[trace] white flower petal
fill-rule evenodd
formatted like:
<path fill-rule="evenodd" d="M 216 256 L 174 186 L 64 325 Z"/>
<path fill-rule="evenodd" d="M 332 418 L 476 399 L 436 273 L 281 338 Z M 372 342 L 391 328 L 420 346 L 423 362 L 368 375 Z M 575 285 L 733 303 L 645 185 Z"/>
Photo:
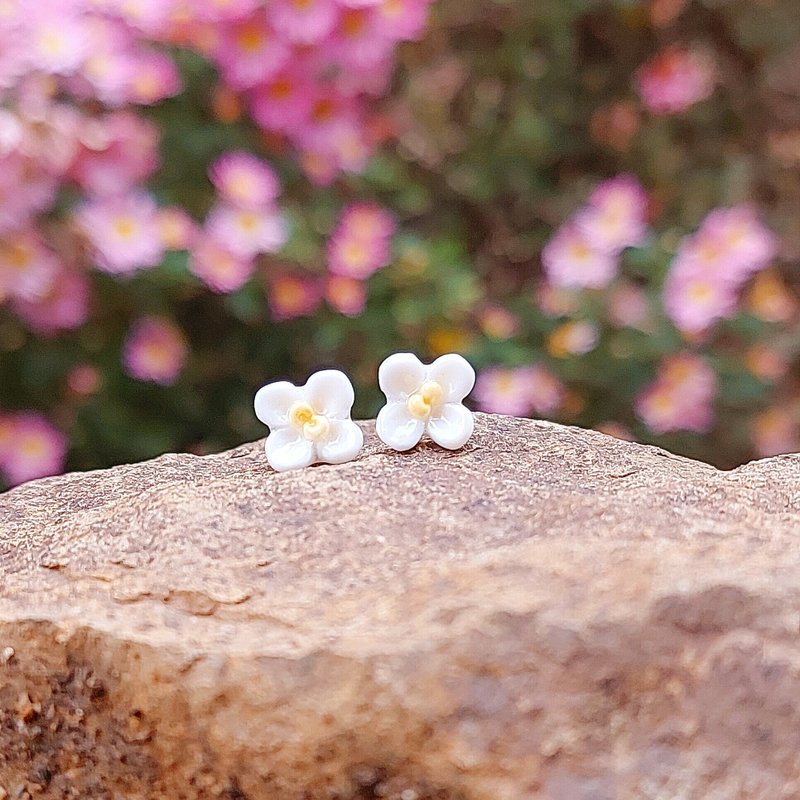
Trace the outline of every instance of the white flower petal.
<path fill-rule="evenodd" d="M 471 391 L 475 383 L 476 378 L 474 369 L 465 358 L 457 354 L 447 354 L 439 357 L 428 367 L 428 380 L 434 381 L 440 384 L 444 391 L 444 403 L 460 403 Z"/>
<path fill-rule="evenodd" d="M 286 428 L 272 432 L 267 438 L 265 448 L 268 461 L 272 468 L 280 472 L 307 467 L 315 461 L 314 444 L 307 440 L 294 429 L 290 428 Z"/>
<path fill-rule="evenodd" d="M 360 428 L 350 420 L 332 420 L 330 428 L 330 434 L 325 440 L 317 442 L 317 455 L 320 461 L 335 464 L 340 464 L 352 460 L 363 446 L 363 434 Z"/>
<path fill-rule="evenodd" d="M 254 400 L 255 414 L 260 421 L 274 430 L 288 425 L 288 411 L 294 403 L 302 399 L 303 395 L 301 389 L 286 381 L 281 381 L 264 386 L 257 393 Z"/>
<path fill-rule="evenodd" d="M 323 414 L 332 420 L 337 419 L 348 419 L 354 402 L 354 389 L 349 379 L 343 372 L 336 370 L 322 370 L 310 376 L 303 390 L 304 397 L 318 414 Z"/>
<path fill-rule="evenodd" d="M 380 366 L 378 374 L 379 386 L 390 402 L 404 400 L 421 387 L 426 378 L 426 368 L 415 355 L 408 353 L 396 353 L 384 360 Z"/>
<path fill-rule="evenodd" d="M 404 402 L 390 402 L 379 411 L 376 421 L 376 432 L 380 439 L 389 446 L 398 451 L 405 451 L 414 447 L 419 441 L 424 431 L 424 421 L 414 418 L 409 412 Z"/>
<path fill-rule="evenodd" d="M 428 421 L 427 431 L 433 441 L 446 449 L 455 450 L 464 446 L 472 434 L 474 427 L 474 418 L 472 413 L 460 403 L 450 403 L 444 405 L 439 413 Z"/>

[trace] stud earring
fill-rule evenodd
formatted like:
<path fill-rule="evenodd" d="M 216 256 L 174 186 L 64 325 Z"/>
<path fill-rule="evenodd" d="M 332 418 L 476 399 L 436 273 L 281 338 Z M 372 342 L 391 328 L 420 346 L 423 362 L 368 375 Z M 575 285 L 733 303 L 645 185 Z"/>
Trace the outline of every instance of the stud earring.
<path fill-rule="evenodd" d="M 254 403 L 257 418 L 271 429 L 265 447 L 267 459 L 272 468 L 280 472 L 303 468 L 315 463 L 339 464 L 352 460 L 364 444 L 362 431 L 351 419 L 351 411 L 354 400 L 353 386 L 345 374 L 337 370 L 323 370 L 310 376 L 305 385 L 299 387 L 285 381 L 268 384 L 257 392 Z"/>
<path fill-rule="evenodd" d="M 378 375 L 379 385 L 387 399 L 387 405 L 382 408 L 376 420 L 376 432 L 384 443 L 398 451 L 405 451 L 414 447 L 426 432 L 436 444 L 453 451 L 463 447 L 472 434 L 474 426 L 473 414 L 461 403 L 473 388 L 475 381 L 475 370 L 462 356 L 455 354 L 442 355 L 429 365 L 423 364 L 414 354 L 398 353 L 388 357 L 380 366 Z"/>

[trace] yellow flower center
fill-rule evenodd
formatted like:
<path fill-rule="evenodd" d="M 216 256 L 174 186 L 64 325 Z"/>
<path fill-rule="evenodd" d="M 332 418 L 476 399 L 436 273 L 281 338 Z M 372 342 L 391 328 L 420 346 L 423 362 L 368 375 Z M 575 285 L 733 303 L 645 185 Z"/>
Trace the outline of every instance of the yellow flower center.
<path fill-rule="evenodd" d="M 444 392 L 441 385 L 434 381 L 426 381 L 419 390 L 411 395 L 407 401 L 407 409 L 412 416 L 417 419 L 427 419 L 430 415 L 434 407 L 440 404 L 443 398 Z"/>
<path fill-rule="evenodd" d="M 298 401 L 291 406 L 289 413 L 289 420 L 292 425 L 303 434 L 304 438 L 310 441 L 315 441 L 326 436 L 329 432 L 330 428 L 330 423 L 327 417 L 316 413 L 309 403 L 302 401 Z"/>
<path fill-rule="evenodd" d="M 135 220 L 129 216 L 119 216 L 114 223 L 114 229 L 118 237 L 125 240 L 131 239 L 137 231 L 137 225 Z"/>

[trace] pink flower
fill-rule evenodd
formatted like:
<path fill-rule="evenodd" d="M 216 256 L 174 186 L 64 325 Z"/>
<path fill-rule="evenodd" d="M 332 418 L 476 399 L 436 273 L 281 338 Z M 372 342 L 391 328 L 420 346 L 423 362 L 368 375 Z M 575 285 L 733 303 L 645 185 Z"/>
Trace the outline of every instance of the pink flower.
<path fill-rule="evenodd" d="M 13 310 L 28 326 L 38 334 L 51 336 L 63 331 L 78 328 L 87 321 L 89 314 L 90 289 L 89 282 L 83 273 L 59 265 L 57 272 L 49 287 L 42 296 L 32 299 L 19 298 L 13 302 Z"/>
<path fill-rule="evenodd" d="M 556 286 L 572 288 L 602 288 L 608 285 L 618 272 L 618 261 L 616 255 L 605 250 L 596 249 L 579 227 L 573 222 L 568 222 L 560 227 L 544 248 L 541 255 L 544 271 L 550 282 Z"/>
<path fill-rule="evenodd" d="M 82 127 L 82 144 L 69 175 L 88 193 L 96 195 L 116 195 L 124 193 L 151 176 L 158 167 L 159 132 L 156 125 L 125 109 L 84 123 Z"/>
<path fill-rule="evenodd" d="M 329 42 L 330 51 L 334 58 L 345 66 L 360 69 L 367 69 L 377 65 L 386 58 L 391 51 L 392 40 L 384 35 L 385 23 L 383 30 L 374 7 L 361 7 L 359 8 L 347 8 L 342 11 L 335 31 Z"/>
<path fill-rule="evenodd" d="M 201 20 L 216 22 L 241 19 L 251 14 L 262 4 L 262 0 L 185 0 L 191 9 L 191 14 Z"/>
<path fill-rule="evenodd" d="M 385 37 L 396 40 L 413 40 L 419 38 L 424 30 L 426 25 L 430 0 L 382 0 L 376 6 L 376 27 Z"/>
<path fill-rule="evenodd" d="M 647 229 L 647 214 L 648 200 L 646 192 L 638 181 L 630 175 L 622 175 L 606 181 L 597 186 L 590 196 L 588 206 L 576 215 L 575 224 L 593 248 L 618 253 L 628 247 L 637 247 L 643 243 Z"/>
<path fill-rule="evenodd" d="M 569 356 L 580 356 L 592 351 L 597 345 L 599 338 L 599 332 L 596 325 L 586 320 L 570 320 L 559 325 L 549 336 L 547 342 L 547 349 L 551 356 L 558 358 L 565 358 Z"/>
<path fill-rule="evenodd" d="M 286 223 L 282 216 L 274 209 L 260 210 L 241 209 L 225 204 L 218 204 L 210 211 L 206 221 L 206 229 L 209 235 L 235 255 L 246 259 L 251 258 L 260 253 L 270 253 L 278 251 L 286 241 L 287 237 Z"/>
<path fill-rule="evenodd" d="M 214 57 L 218 61 L 223 77 L 233 87 L 240 90 L 249 89 L 273 76 L 288 63 L 291 53 L 290 48 L 266 22 L 262 15 L 256 14 L 248 19 L 225 26 L 220 32 L 220 38 L 214 50 Z"/>
<path fill-rule="evenodd" d="M 324 39 L 334 28 L 338 15 L 337 5 L 331 0 L 272 0 L 267 7 L 268 18 L 276 32 L 290 41 L 301 44 L 315 44 Z"/>
<path fill-rule="evenodd" d="M 321 298 L 319 285 L 313 279 L 287 274 L 274 277 L 270 282 L 268 288 L 268 298 L 269 306 L 272 317 L 275 321 L 284 321 L 303 316 L 311 316 L 319 306 Z"/>
<path fill-rule="evenodd" d="M 123 351 L 123 364 L 127 373 L 135 379 L 165 385 L 174 384 L 184 367 L 188 353 L 188 346 L 182 331 L 170 321 L 160 317 L 145 317 L 134 323 L 127 335 Z"/>
<path fill-rule="evenodd" d="M 755 208 L 746 204 L 727 208 L 719 208 L 709 213 L 702 224 L 701 233 L 709 238 L 718 242 L 719 249 L 724 253 L 725 267 L 736 280 L 744 280 L 768 266 L 777 253 L 777 241 L 775 236 L 761 221 Z"/>
<path fill-rule="evenodd" d="M 764 269 L 775 255 L 776 243 L 774 235 L 760 223 L 755 210 L 746 206 L 715 209 L 706 217 L 697 233 L 684 239 L 665 282 L 664 291 L 664 305 L 668 315 L 679 328 L 688 333 L 698 333 L 710 327 L 716 320 L 732 316 L 736 310 L 740 286 L 752 275 Z"/>
<path fill-rule="evenodd" d="M 364 310 L 367 295 L 364 283 L 353 278 L 331 275 L 327 280 L 325 287 L 325 298 L 328 304 L 336 311 L 346 316 L 353 317 L 359 316 Z"/>
<path fill-rule="evenodd" d="M 199 234 L 198 225 L 183 208 L 176 206 L 159 208 L 157 215 L 157 223 L 163 248 L 167 250 L 188 250 Z"/>
<path fill-rule="evenodd" d="M 327 250 L 327 258 L 328 268 L 332 273 L 361 280 L 368 278 L 376 271 L 389 263 L 391 258 L 389 242 L 384 239 L 362 239 L 346 232 L 333 235 L 329 240 Z"/>
<path fill-rule="evenodd" d="M 645 388 L 635 400 L 635 413 L 653 433 L 660 434 L 682 430 L 703 433 L 708 431 L 714 421 L 712 404 L 717 388 L 717 376 L 707 362 L 698 356 L 685 352 L 667 358 L 662 364 L 654 381 Z"/>
<path fill-rule="evenodd" d="M 352 204 L 344 209 L 335 230 L 328 241 L 327 252 L 328 267 L 331 273 L 361 280 L 366 279 L 376 271 L 391 262 L 391 238 L 395 229 L 394 219 L 384 208 L 371 204 Z"/>
<path fill-rule="evenodd" d="M 528 367 L 514 368 L 492 367 L 480 372 L 475 385 L 474 397 L 478 408 L 484 411 L 515 416 L 526 416 L 532 412 L 547 414 L 554 412 L 560 404 L 564 396 L 564 387 L 551 372 L 540 364 Z"/>
<path fill-rule="evenodd" d="M 84 204 L 75 215 L 76 222 L 93 247 L 95 263 L 98 269 L 114 274 L 127 274 L 143 268 L 153 267 L 160 263 L 164 253 L 158 226 L 157 209 L 154 199 L 142 192 L 132 192 L 124 196 L 93 200 Z"/>
<path fill-rule="evenodd" d="M 72 86 L 74 92 L 79 96 L 88 98 L 95 97 L 108 105 L 115 106 L 123 105 L 129 98 L 129 92 L 134 70 L 134 60 L 132 56 L 133 38 L 129 29 L 116 20 L 95 16 L 85 17 L 87 44 L 87 56 L 82 65 L 79 76 L 75 76 Z"/>
<path fill-rule="evenodd" d="M 396 226 L 395 220 L 392 214 L 383 207 L 371 203 L 352 203 L 342 211 L 338 225 L 340 230 L 346 230 L 348 234 L 363 239 L 386 239 L 394 234 Z"/>
<path fill-rule="evenodd" d="M 264 208 L 272 204 L 279 194 L 280 186 L 277 175 L 264 161 L 245 151 L 231 151 L 220 156 L 210 167 L 209 174 L 212 183 L 221 197 L 235 207 L 255 210 Z"/>
<path fill-rule="evenodd" d="M 673 269 L 666 279 L 664 289 L 664 307 L 668 316 L 682 332 L 696 335 L 706 330 L 717 320 L 731 317 L 736 312 L 737 298 L 735 287 L 711 273 L 690 269 Z"/>
<path fill-rule="evenodd" d="M 6 294 L 19 299 L 34 300 L 42 297 L 47 293 L 56 277 L 59 267 L 58 259 L 34 231 L 24 231 L 0 241 L 0 298 Z"/>
<path fill-rule="evenodd" d="M 193 245 L 189 257 L 188 265 L 191 272 L 215 292 L 223 294 L 231 293 L 241 288 L 251 277 L 255 269 L 255 264 L 252 258 L 246 258 L 233 253 L 215 238 L 206 233 L 200 235 Z"/>
<path fill-rule="evenodd" d="M 654 114 L 673 114 L 683 111 L 698 102 L 708 98 L 712 94 L 715 82 L 713 62 L 707 54 L 690 51 L 676 47 L 669 47 L 641 67 L 636 76 L 637 89 L 646 107 Z"/>
<path fill-rule="evenodd" d="M 141 51 L 135 58 L 128 96 L 131 102 L 144 105 L 150 105 L 179 93 L 181 89 L 181 80 L 177 68 L 172 60 L 166 54 L 155 51 Z"/>
<path fill-rule="evenodd" d="M 78 13 L 71 13 L 67 8 L 61 9 L 55 4 L 37 4 L 28 22 L 28 56 L 34 69 L 49 73 L 68 75 L 77 71 L 87 54 L 87 31 Z"/>
<path fill-rule="evenodd" d="M 644 290 L 638 286 L 626 283 L 615 287 L 611 292 L 608 302 L 608 314 L 610 322 L 617 327 L 629 327 L 644 330 L 648 327 L 650 315 L 650 303 Z"/>
<path fill-rule="evenodd" d="M 63 433 L 53 426 L 40 413 L 28 411 L 0 418 L 0 467 L 12 487 L 31 480 L 57 474 L 63 471 L 67 450 L 67 440 Z"/>
<path fill-rule="evenodd" d="M 298 130 L 310 115 L 313 103 L 313 86 L 307 74 L 302 70 L 290 66 L 274 75 L 271 79 L 257 86 L 249 95 L 249 103 L 252 116 L 259 126 L 270 131 L 290 133 Z"/>

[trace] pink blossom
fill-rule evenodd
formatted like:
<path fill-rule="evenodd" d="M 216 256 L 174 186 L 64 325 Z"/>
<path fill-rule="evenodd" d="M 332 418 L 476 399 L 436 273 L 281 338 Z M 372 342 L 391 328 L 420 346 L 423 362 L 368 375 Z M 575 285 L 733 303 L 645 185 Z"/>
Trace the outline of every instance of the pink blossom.
<path fill-rule="evenodd" d="M 608 315 L 611 323 L 618 327 L 629 327 L 643 330 L 647 328 L 650 315 L 650 303 L 646 293 L 642 288 L 633 284 L 624 283 L 614 288 L 609 296 L 608 305 Z"/>
<path fill-rule="evenodd" d="M 383 238 L 369 239 L 363 239 L 345 231 L 334 235 L 328 240 L 327 255 L 328 270 L 332 273 L 361 280 L 368 278 L 376 271 L 389 263 L 391 258 L 389 241 Z"/>
<path fill-rule="evenodd" d="M 86 29 L 78 13 L 71 13 L 68 8 L 60 9 L 57 4 L 44 3 L 38 4 L 27 21 L 28 29 L 28 57 L 33 68 L 49 73 L 67 75 L 77 71 L 87 54 L 87 43 Z"/>
<path fill-rule="evenodd" d="M 572 288 L 603 288 L 612 281 L 618 270 L 618 260 L 616 255 L 605 250 L 596 249 L 579 227 L 573 222 L 568 222 L 560 227 L 544 248 L 541 255 L 544 271 L 550 282 L 557 286 Z"/>
<path fill-rule="evenodd" d="M 715 209 L 705 219 L 696 233 L 684 239 L 672 264 L 664 285 L 664 305 L 668 315 L 679 328 L 688 333 L 698 333 L 710 327 L 716 320 L 732 316 L 736 311 L 739 288 L 751 275 L 765 268 L 774 256 L 776 249 L 775 237 L 758 219 L 756 212 L 748 206 Z"/>
<path fill-rule="evenodd" d="M 57 274 L 59 267 L 58 259 L 34 231 L 24 231 L 0 241 L 0 297 L 7 295 L 20 299 L 35 300 L 42 297 L 47 293 Z"/>
<path fill-rule="evenodd" d="M 98 391 L 102 384 L 102 375 L 99 369 L 95 366 L 89 363 L 81 363 L 73 367 L 68 374 L 66 380 L 66 385 L 70 393 L 79 397 L 89 397 L 93 395 Z"/>
<path fill-rule="evenodd" d="M 327 251 L 328 268 L 330 272 L 341 276 L 364 280 L 381 268 L 387 265 L 391 259 L 391 238 L 395 229 L 395 220 L 389 212 L 377 205 L 366 203 L 358 203 L 347 206 L 343 211 L 335 229 L 328 242 Z"/>
<path fill-rule="evenodd" d="M 234 20 L 240 20 L 252 14 L 259 6 L 263 4 L 262 0 L 185 0 L 191 10 L 191 15 L 196 17 L 200 20 L 215 22 Z"/>
<path fill-rule="evenodd" d="M 152 175 L 158 167 L 159 131 L 155 125 L 130 111 L 124 110 L 84 123 L 81 133 L 82 137 L 81 147 L 69 175 L 88 193 L 96 195 L 117 195 L 128 191 Z"/>
<path fill-rule="evenodd" d="M 127 101 L 134 70 L 134 40 L 130 30 L 116 20 L 97 16 L 87 16 L 85 20 L 87 43 L 87 56 L 82 65 L 79 75 L 73 80 L 72 87 L 73 91 L 80 96 L 88 98 L 94 97 L 109 105 L 118 106 Z"/>
<path fill-rule="evenodd" d="M 135 58 L 128 96 L 131 102 L 144 105 L 151 105 L 179 93 L 181 89 L 181 80 L 177 68 L 172 60 L 166 54 L 156 51 L 141 51 Z"/>
<path fill-rule="evenodd" d="M 272 78 L 256 87 L 249 95 L 249 103 L 252 116 L 259 126 L 267 130 L 288 133 L 297 131 L 308 118 L 311 112 L 313 103 L 313 86 L 309 77 L 303 70 L 290 67 L 275 74 Z"/>
<path fill-rule="evenodd" d="M 270 280 L 268 288 L 268 302 L 272 318 L 276 321 L 285 321 L 299 317 L 312 315 L 318 309 L 321 299 L 320 287 L 314 279 L 289 274 L 277 275 Z"/>
<path fill-rule="evenodd" d="M 254 210 L 262 209 L 270 205 L 277 198 L 280 188 L 278 177 L 267 163 L 246 151 L 230 151 L 219 157 L 211 166 L 209 170 L 210 179 L 221 197 L 235 207 Z"/>
<path fill-rule="evenodd" d="M 681 331 L 691 334 L 697 334 L 706 330 L 717 320 L 731 317 L 735 312 L 737 305 L 737 296 L 734 286 L 711 273 L 706 273 L 695 268 L 679 268 L 671 271 L 667 277 L 664 288 L 664 309 L 669 317 Z"/>
<path fill-rule="evenodd" d="M 218 61 L 223 77 L 234 89 L 245 90 L 251 88 L 275 75 L 288 63 L 291 53 L 289 46 L 280 38 L 261 15 L 256 14 L 247 19 L 227 26 L 220 31 L 220 38 L 214 50 L 214 57 Z"/>
<path fill-rule="evenodd" d="M 206 233 L 199 236 L 192 246 L 188 264 L 190 271 L 214 291 L 221 294 L 227 294 L 238 290 L 249 280 L 255 269 L 255 264 L 252 258 L 246 258 L 233 253 L 215 238 Z"/>
<path fill-rule="evenodd" d="M 704 359 L 691 353 L 685 352 L 667 358 L 662 364 L 655 379 L 636 397 L 635 410 L 637 415 L 652 432 L 659 434 L 683 430 L 701 433 L 707 432 L 713 423 L 713 411 L 712 404 L 717 388 L 716 374 Z"/>
<path fill-rule="evenodd" d="M 761 221 L 755 208 L 746 204 L 727 208 L 718 208 L 709 213 L 703 222 L 699 234 L 708 240 L 714 241 L 719 252 L 723 253 L 724 269 L 730 273 L 734 280 L 742 281 L 769 265 L 777 252 L 777 241 L 775 236 Z"/>
<path fill-rule="evenodd" d="M 376 6 L 376 27 L 386 37 L 392 39 L 414 40 L 420 37 L 426 25 L 430 0 L 382 0 Z"/>
<path fill-rule="evenodd" d="M 150 196 L 142 192 L 132 192 L 124 196 L 92 200 L 84 204 L 75 214 L 76 222 L 93 247 L 95 263 L 98 269 L 114 274 L 127 274 L 143 268 L 153 267 L 160 263 L 164 253 L 158 226 L 156 203 Z"/>
<path fill-rule="evenodd" d="M 385 239 L 392 236 L 395 232 L 396 224 L 394 217 L 389 211 L 382 207 L 372 203 L 354 203 L 349 205 L 342 211 L 338 225 L 339 229 L 345 231 L 349 234 L 362 239 Z"/>
<path fill-rule="evenodd" d="M 65 435 L 46 420 L 40 413 L 28 411 L 0 417 L 0 467 L 12 487 L 31 480 L 57 474 L 63 471 L 68 445 Z"/>
<path fill-rule="evenodd" d="M 292 42 L 303 44 L 312 44 L 320 42 L 334 29 L 338 15 L 338 10 L 334 0 L 272 0 L 267 7 L 268 18 L 276 32 Z"/>
<path fill-rule="evenodd" d="M 630 175 L 620 175 L 597 186 L 590 196 L 588 205 L 575 216 L 575 223 L 592 247 L 618 254 L 625 248 L 641 246 L 645 238 L 647 227 L 647 214 L 648 200 L 646 192 L 638 181 Z"/>
<path fill-rule="evenodd" d="M 477 407 L 484 411 L 515 416 L 525 416 L 533 412 L 540 414 L 549 414 L 557 409 L 564 397 L 564 387 L 551 372 L 541 365 L 534 365 L 529 367 L 512 368 L 492 367 L 478 373 L 474 394 Z"/>
<path fill-rule="evenodd" d="M 336 311 L 346 316 L 353 317 L 358 316 L 363 312 L 366 302 L 367 293 L 364 283 L 356 279 L 337 275 L 329 276 L 325 285 L 325 298 L 328 304 Z"/>
<path fill-rule="evenodd" d="M 257 210 L 243 209 L 226 204 L 218 204 L 210 211 L 206 221 L 206 228 L 210 236 L 235 255 L 246 259 L 251 258 L 260 253 L 270 253 L 278 251 L 287 240 L 287 226 L 282 216 L 274 209 Z"/>
<path fill-rule="evenodd" d="M 707 54 L 687 50 L 673 46 L 664 50 L 640 68 L 636 76 L 637 88 L 644 104 L 653 114 L 673 114 L 683 111 L 698 102 L 708 98 L 712 94 L 715 82 L 713 62 Z"/>
<path fill-rule="evenodd" d="M 44 294 L 34 299 L 17 298 L 13 305 L 14 312 L 33 330 L 40 335 L 54 335 L 62 331 L 78 328 L 87 321 L 89 313 L 90 287 L 86 276 L 76 270 L 59 265 L 58 270 L 49 287 Z"/>
<path fill-rule="evenodd" d="M 569 356 L 580 356 L 592 351 L 597 345 L 599 338 L 599 332 L 595 324 L 586 320 L 570 320 L 557 327 L 548 337 L 547 346 L 548 352 L 555 358 L 565 358 Z"/>
<path fill-rule="evenodd" d="M 165 385 L 174 384 L 184 367 L 188 353 L 188 347 L 185 337 L 180 329 L 168 319 L 160 317 L 146 317 L 137 321 L 128 332 L 123 351 L 123 362 L 126 372 L 135 379 Z"/>
<path fill-rule="evenodd" d="M 183 208 L 176 206 L 160 208 L 157 213 L 157 223 L 162 244 L 165 250 L 188 250 L 200 232 L 197 224 Z"/>
<path fill-rule="evenodd" d="M 392 40 L 384 35 L 385 23 L 382 27 L 373 3 L 373 7 L 346 8 L 342 12 L 335 30 L 328 43 L 330 51 L 334 58 L 346 67 L 365 69 L 377 65 L 387 57 L 392 48 Z"/>

